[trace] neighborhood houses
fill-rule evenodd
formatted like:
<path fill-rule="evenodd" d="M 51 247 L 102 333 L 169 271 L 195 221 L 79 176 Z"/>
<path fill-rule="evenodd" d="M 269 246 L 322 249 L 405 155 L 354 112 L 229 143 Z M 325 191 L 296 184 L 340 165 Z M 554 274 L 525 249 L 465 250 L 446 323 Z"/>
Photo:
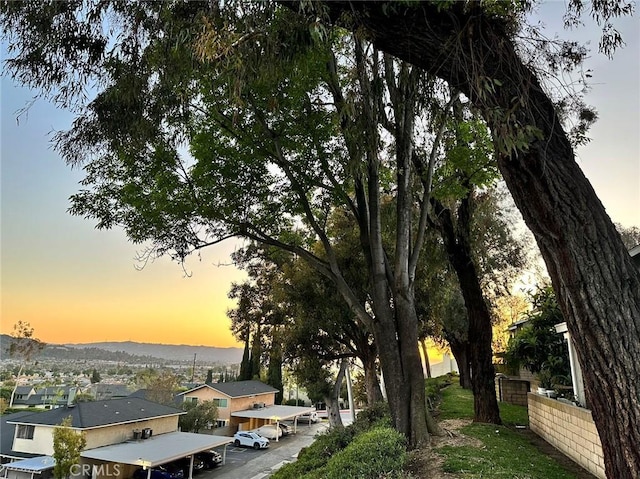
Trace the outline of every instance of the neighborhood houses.
<path fill-rule="evenodd" d="M 22 411 L 2 416 L 2 477 L 9 479 L 46 479 L 51 477 L 54 466 L 54 430 L 67 418 L 70 422 L 70 428 L 84 435 L 87 442 L 74 475 L 99 479 L 103 477 L 114 479 L 129 479 L 140 469 L 147 470 L 232 443 L 235 432 L 251 430 L 267 424 L 276 424 L 283 419 L 295 419 L 316 410 L 312 407 L 288 406 L 275 405 L 276 389 L 256 380 L 213 384 L 202 384 L 175 396 L 173 407 L 132 395 L 128 397 L 77 403 L 63 402 L 42 412 Z M 184 401 L 196 403 L 213 400 L 219 411 L 219 422 L 202 434 L 179 431 L 179 417 L 187 413 L 180 407 Z M 19 401 L 27 401 L 36 394 L 28 388 L 19 388 Z M 193 471 L 193 461 L 188 471 L 190 478 Z M 226 453 L 226 446 L 223 451 L 223 464 Z"/>

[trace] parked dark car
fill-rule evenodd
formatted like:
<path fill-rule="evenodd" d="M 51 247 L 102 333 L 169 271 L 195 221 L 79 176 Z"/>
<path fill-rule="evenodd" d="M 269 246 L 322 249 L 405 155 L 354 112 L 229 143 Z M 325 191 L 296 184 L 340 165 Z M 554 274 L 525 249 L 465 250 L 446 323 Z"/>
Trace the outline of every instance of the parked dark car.
<path fill-rule="evenodd" d="M 189 477 L 189 470 L 191 461 L 190 457 L 186 457 L 171 463 L 166 466 L 169 471 L 172 471 L 179 468 L 182 472 L 184 477 Z M 194 474 L 201 471 L 205 469 L 206 466 L 204 461 L 196 456 L 194 456 L 193 467 L 193 472 Z"/>
<path fill-rule="evenodd" d="M 159 466 L 150 470 L 151 472 L 150 479 L 184 479 L 184 472 L 179 468 L 169 468 L 165 466 Z M 134 472 L 133 477 L 135 479 L 147 479 L 148 475 L 148 470 L 140 468 Z"/>
<path fill-rule="evenodd" d="M 196 459 L 202 461 L 206 469 L 210 469 L 216 467 L 222 463 L 223 459 L 221 454 L 214 450 L 207 450 L 209 451 L 204 451 L 196 454 Z"/>

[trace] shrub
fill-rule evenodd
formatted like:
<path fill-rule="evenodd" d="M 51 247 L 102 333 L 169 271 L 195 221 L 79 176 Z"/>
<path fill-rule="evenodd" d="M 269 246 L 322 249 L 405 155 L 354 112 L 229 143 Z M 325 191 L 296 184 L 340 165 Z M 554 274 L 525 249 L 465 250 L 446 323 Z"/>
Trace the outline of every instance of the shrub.
<path fill-rule="evenodd" d="M 391 420 L 389 407 L 388 403 L 380 401 L 368 408 L 361 410 L 358 414 L 355 422 L 347 428 L 355 429 L 355 434 L 367 431 L 377 426 L 391 426 Z"/>
<path fill-rule="evenodd" d="M 309 472 L 320 469 L 325 466 L 333 455 L 346 447 L 353 439 L 354 433 L 352 428 L 336 428 L 324 434 L 319 435 L 311 445 L 301 450 L 296 461 L 286 465 L 276 471 L 271 477 L 274 479 L 298 479 L 305 476 Z"/>
<path fill-rule="evenodd" d="M 317 478 L 332 479 L 377 479 L 381 477 L 392 477 L 400 474 L 404 467 L 406 460 L 406 442 L 404 436 L 390 427 L 378 427 L 359 435 L 343 450 L 334 455 L 323 469 L 314 471 L 307 479 Z"/>

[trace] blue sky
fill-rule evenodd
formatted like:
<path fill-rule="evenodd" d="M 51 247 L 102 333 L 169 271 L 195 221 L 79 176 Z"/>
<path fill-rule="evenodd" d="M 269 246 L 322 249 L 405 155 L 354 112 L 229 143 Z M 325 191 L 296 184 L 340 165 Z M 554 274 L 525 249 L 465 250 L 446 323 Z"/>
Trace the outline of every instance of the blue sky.
<path fill-rule="evenodd" d="M 129 243 L 121 231 L 96 231 L 92 221 L 70 216 L 67 212 L 69 196 L 77 191 L 83 172 L 67 167 L 51 148 L 49 142 L 51 132 L 69 128 L 72 116 L 39 99 L 17 122 L 16 113 L 32 96 L 29 91 L 18 87 L 9 78 L 1 78 L 1 244 L 2 332 L 7 334 L 18 320 L 29 321 L 40 338 L 49 342 L 84 342 L 106 340 L 128 340 L 225 346 L 236 345 L 229 334 L 225 311 L 230 305 L 227 295 L 231 281 L 240 281 L 244 275 L 229 266 L 217 266 L 229 262 L 229 254 L 236 247 L 233 242 L 210 248 L 187 262 L 187 270 L 193 274 L 187 278 L 179 265 L 162 258 L 140 271 L 135 269 L 135 255 L 139 248 Z M 592 143 L 578 149 L 578 161 L 613 220 L 627 226 L 640 226 L 640 22 L 636 16 L 619 23 L 627 46 L 616 53 L 613 61 L 594 51 L 586 66 L 593 70 L 592 87 L 586 101 L 597 108 L 600 119 L 590 132 Z M 564 3 L 545 4 L 540 13 L 553 32 L 598 44 L 597 30 L 589 27 L 573 32 L 560 32 Z"/>

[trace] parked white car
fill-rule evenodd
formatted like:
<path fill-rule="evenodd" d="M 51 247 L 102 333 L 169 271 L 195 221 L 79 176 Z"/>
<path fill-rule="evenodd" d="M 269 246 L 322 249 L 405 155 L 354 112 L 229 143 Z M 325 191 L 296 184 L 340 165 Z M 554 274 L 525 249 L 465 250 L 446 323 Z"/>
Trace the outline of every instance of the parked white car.
<path fill-rule="evenodd" d="M 317 412 L 313 411 L 313 412 L 302 414 L 302 415 L 298 417 L 298 422 L 303 422 L 314 423 L 318 422 L 319 418 Z"/>
<path fill-rule="evenodd" d="M 280 438 L 283 434 L 282 429 L 271 424 L 267 424 L 262 426 L 252 431 L 263 437 L 274 440 Z"/>
<path fill-rule="evenodd" d="M 255 449 L 267 448 L 269 445 L 269 440 L 266 438 L 261 436 L 254 432 L 246 431 L 238 431 L 234 436 L 234 444 L 237 448 L 239 446 L 252 447 Z"/>

